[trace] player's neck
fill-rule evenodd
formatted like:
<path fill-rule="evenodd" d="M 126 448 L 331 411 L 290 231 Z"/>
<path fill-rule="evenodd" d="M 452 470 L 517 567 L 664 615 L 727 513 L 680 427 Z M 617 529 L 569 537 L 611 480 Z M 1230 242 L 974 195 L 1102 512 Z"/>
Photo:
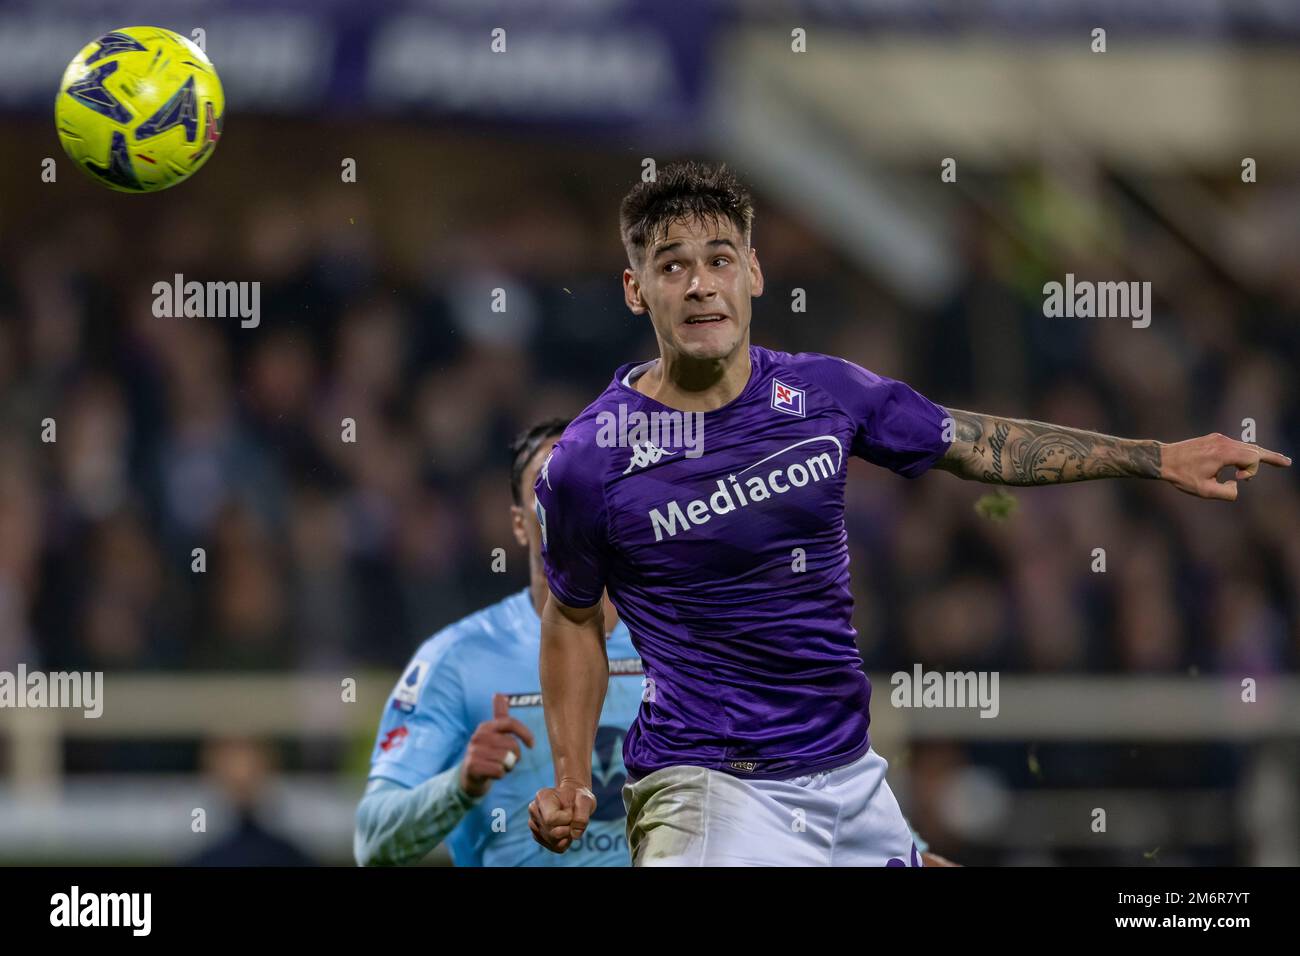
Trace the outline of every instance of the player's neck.
<path fill-rule="evenodd" d="M 631 383 L 635 390 L 670 408 L 682 411 L 711 411 L 727 405 L 743 391 L 751 376 L 750 350 L 747 339 L 726 359 L 697 361 L 672 353 L 661 352 L 659 361 Z"/>

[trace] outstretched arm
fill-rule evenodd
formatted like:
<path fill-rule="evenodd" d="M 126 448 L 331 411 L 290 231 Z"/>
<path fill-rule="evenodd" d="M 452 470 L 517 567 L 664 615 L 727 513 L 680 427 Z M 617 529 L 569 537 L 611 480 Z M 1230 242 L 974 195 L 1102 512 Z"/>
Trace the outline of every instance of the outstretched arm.
<path fill-rule="evenodd" d="M 1121 438 L 1042 422 L 1006 418 L 949 408 L 954 427 L 954 441 L 936 466 L 966 479 L 1009 485 L 1038 485 L 1114 477 L 1160 478 L 1173 484 L 1180 490 L 1199 497 L 1236 500 L 1237 481 L 1253 479 L 1261 463 L 1288 467 L 1292 460 L 1282 454 L 1215 434 L 1176 443 Z M 1225 465 L 1235 467 L 1235 479 L 1220 483 L 1215 476 Z"/>

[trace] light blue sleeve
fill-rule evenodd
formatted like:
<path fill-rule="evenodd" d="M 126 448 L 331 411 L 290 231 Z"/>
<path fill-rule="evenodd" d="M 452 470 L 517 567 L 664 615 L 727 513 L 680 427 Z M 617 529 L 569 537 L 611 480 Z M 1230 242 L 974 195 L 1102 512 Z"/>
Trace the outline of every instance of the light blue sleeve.
<path fill-rule="evenodd" d="M 417 862 L 444 839 L 478 801 L 465 794 L 459 785 L 459 767 L 472 730 L 468 727 L 464 700 L 462 639 L 475 633 L 470 626 L 461 624 L 442 630 L 414 654 L 385 703 L 372 755 L 369 782 L 357 809 L 353 854 L 359 865 L 390 865 Z"/>
<path fill-rule="evenodd" d="M 354 838 L 354 856 L 359 866 L 402 865 L 418 863 L 456 827 L 467 812 L 481 800 L 465 794 L 459 784 L 460 768 L 458 764 L 410 789 L 389 779 L 375 778 L 370 781 L 357 810 Z"/>
<path fill-rule="evenodd" d="M 463 657 L 461 639 L 471 633 L 454 626 L 441 632 L 421 647 L 403 672 L 385 705 L 372 755 L 370 778 L 382 777 L 410 788 L 414 788 L 460 761 L 472 732 L 466 712 L 462 669 Z"/>

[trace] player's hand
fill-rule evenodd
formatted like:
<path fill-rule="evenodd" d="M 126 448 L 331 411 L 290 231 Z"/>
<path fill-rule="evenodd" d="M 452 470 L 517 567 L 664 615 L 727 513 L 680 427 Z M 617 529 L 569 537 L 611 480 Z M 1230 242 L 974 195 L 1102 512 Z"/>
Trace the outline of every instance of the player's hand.
<path fill-rule="evenodd" d="M 589 787 L 577 781 L 563 780 L 554 787 L 541 789 L 529 806 L 529 821 L 530 829 L 536 841 L 553 852 L 562 853 L 584 833 L 596 804 L 595 796 Z"/>
<path fill-rule="evenodd" d="M 1232 439 L 1218 433 L 1181 442 L 1162 444 L 1160 477 L 1186 493 L 1205 498 L 1236 501 L 1238 493 L 1238 481 L 1248 481 L 1255 476 L 1261 464 L 1283 467 L 1291 466 L 1292 460 L 1283 454 Z M 1220 482 L 1215 477 L 1226 466 L 1234 466 L 1234 479 Z"/>
<path fill-rule="evenodd" d="M 521 757 L 520 740 L 531 749 L 535 742 L 532 732 L 520 721 L 509 716 L 508 699 L 505 694 L 498 693 L 493 696 L 493 718 L 479 724 L 470 739 L 461 763 L 460 785 L 462 790 L 471 797 L 480 797 L 490 789 L 493 780 L 499 779 L 509 772 Z"/>

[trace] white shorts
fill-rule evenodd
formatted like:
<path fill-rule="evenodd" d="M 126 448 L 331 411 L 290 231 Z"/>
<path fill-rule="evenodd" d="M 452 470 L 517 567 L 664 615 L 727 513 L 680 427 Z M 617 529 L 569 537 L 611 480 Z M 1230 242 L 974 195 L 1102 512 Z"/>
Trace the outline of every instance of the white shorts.
<path fill-rule="evenodd" d="M 627 814 L 628 846 L 635 866 L 922 866 L 909 826 L 884 777 L 888 763 L 870 748 L 858 761 L 828 771 L 784 780 L 747 780 L 724 772 L 689 766 L 668 767 L 627 783 L 622 791 Z"/>

